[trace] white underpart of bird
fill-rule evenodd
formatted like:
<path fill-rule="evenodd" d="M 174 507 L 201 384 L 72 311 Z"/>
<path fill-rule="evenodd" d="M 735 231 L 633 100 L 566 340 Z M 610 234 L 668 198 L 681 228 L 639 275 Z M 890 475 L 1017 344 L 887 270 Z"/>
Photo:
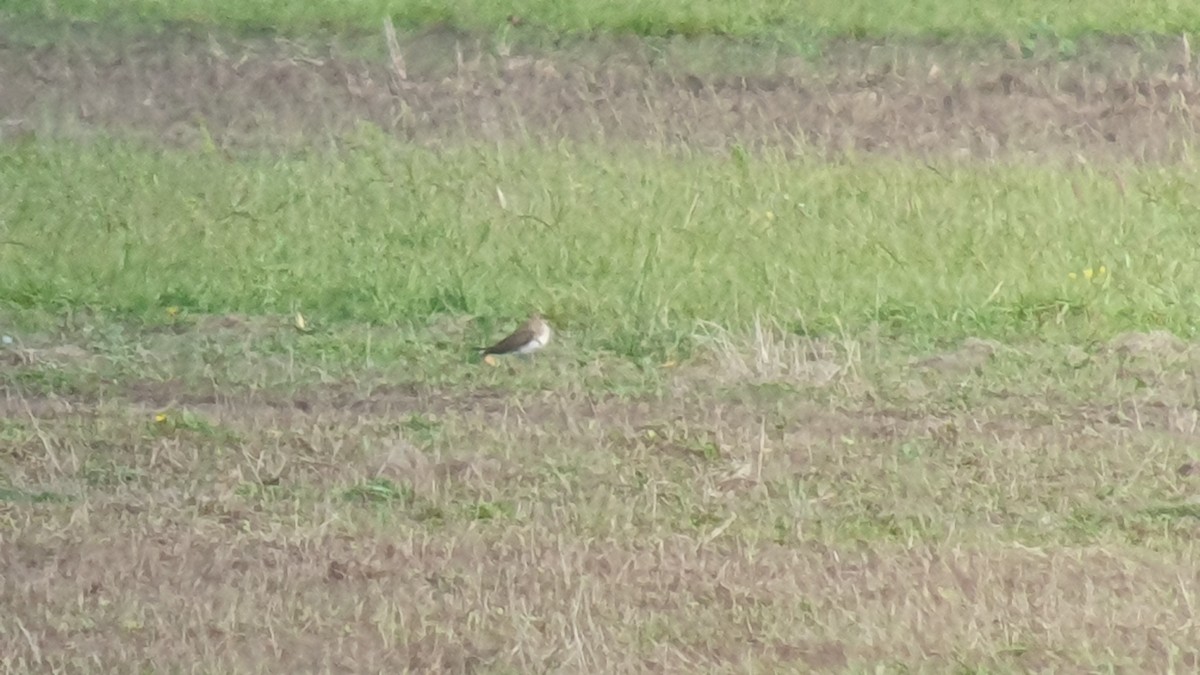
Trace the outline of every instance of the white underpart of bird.
<path fill-rule="evenodd" d="M 551 339 L 552 331 L 548 324 L 542 321 L 533 334 L 533 339 L 528 342 L 523 346 L 517 349 L 517 354 L 528 354 L 536 351 L 546 346 Z"/>

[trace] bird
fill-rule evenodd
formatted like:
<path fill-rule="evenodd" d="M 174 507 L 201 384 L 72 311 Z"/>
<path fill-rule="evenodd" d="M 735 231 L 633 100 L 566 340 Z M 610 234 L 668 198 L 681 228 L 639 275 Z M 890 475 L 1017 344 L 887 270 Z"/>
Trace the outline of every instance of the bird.
<path fill-rule="evenodd" d="M 484 356 L 513 354 L 526 355 L 545 347 L 550 340 L 552 334 L 552 330 L 541 314 L 535 312 L 519 327 L 509 335 L 491 346 L 478 348 L 479 352 Z"/>

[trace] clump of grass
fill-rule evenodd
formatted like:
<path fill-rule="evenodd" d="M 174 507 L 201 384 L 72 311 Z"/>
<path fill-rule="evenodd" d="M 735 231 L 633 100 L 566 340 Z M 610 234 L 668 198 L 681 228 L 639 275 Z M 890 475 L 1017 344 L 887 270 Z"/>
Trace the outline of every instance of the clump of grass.
<path fill-rule="evenodd" d="M 711 351 L 717 362 L 716 373 L 728 380 L 742 382 L 789 382 L 819 386 L 830 384 L 839 378 L 854 374 L 861 359 L 861 351 L 857 341 L 850 339 L 838 341 L 802 336 L 783 329 L 776 323 L 766 321 L 756 316 L 749 336 L 733 333 L 718 326 L 705 326 L 706 330 L 698 338 L 702 345 Z"/>

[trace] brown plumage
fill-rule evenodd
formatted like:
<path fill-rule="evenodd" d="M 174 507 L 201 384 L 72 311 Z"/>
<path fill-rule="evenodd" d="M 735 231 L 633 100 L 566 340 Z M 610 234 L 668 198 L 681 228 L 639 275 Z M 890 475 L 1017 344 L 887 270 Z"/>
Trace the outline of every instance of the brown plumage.
<path fill-rule="evenodd" d="M 529 319 L 508 336 L 491 346 L 479 349 L 483 355 L 528 354 L 542 348 L 549 342 L 552 332 L 549 326 L 539 313 L 534 313 Z"/>

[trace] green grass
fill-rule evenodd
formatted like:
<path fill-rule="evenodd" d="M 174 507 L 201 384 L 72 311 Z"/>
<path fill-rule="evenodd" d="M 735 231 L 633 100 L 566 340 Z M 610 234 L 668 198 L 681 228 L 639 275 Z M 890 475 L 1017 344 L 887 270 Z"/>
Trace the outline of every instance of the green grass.
<path fill-rule="evenodd" d="M 1092 33 L 1146 33 L 1175 34 L 1200 28 L 1200 5 L 1170 0 L 1095 2 L 1016 0 L 989 3 L 947 2 L 940 0 L 883 3 L 861 0 L 846 2 L 814 2 L 810 0 L 751 0 L 739 3 L 722 0 L 676 0 L 603 2 L 544 0 L 457 0 L 449 3 L 426 0 L 318 0 L 313 2 L 210 0 L 127 0 L 117 3 L 88 0 L 56 0 L 36 3 L 8 1 L 0 4 L 0 11 L 16 17 L 112 21 L 139 24 L 182 21 L 236 28 L 302 34 L 317 30 L 375 32 L 383 16 L 391 16 L 400 27 L 419 28 L 438 23 L 469 29 L 497 30 L 512 15 L 521 17 L 532 30 L 556 33 L 627 32 L 651 36 L 723 34 L 742 37 L 821 36 L 887 37 L 896 35 L 937 36 L 1012 36 L 1033 31 L 1054 33 L 1069 37 Z"/>
<path fill-rule="evenodd" d="M 160 324 L 170 307 L 191 314 L 302 314 L 319 329 L 344 323 L 421 330 L 436 316 L 479 316 L 487 333 L 538 307 L 578 338 L 580 347 L 655 358 L 686 350 L 701 321 L 744 332 L 758 316 L 796 333 L 833 334 L 878 329 L 884 334 L 928 341 L 966 337 L 1102 339 L 1124 329 L 1161 327 L 1193 335 L 1200 275 L 1190 231 L 1198 209 L 1188 168 L 1070 169 L 1008 165 L 925 166 L 884 159 L 831 164 L 771 155 L 753 157 L 569 147 L 476 146 L 436 152 L 407 147 L 365 131 L 341 150 L 290 157 L 229 159 L 215 153 L 142 149 L 116 142 L 10 145 L 0 151 L 0 180 L 9 188 L 0 212 L 0 303 L 12 309 L 56 314 L 81 308 Z"/>

